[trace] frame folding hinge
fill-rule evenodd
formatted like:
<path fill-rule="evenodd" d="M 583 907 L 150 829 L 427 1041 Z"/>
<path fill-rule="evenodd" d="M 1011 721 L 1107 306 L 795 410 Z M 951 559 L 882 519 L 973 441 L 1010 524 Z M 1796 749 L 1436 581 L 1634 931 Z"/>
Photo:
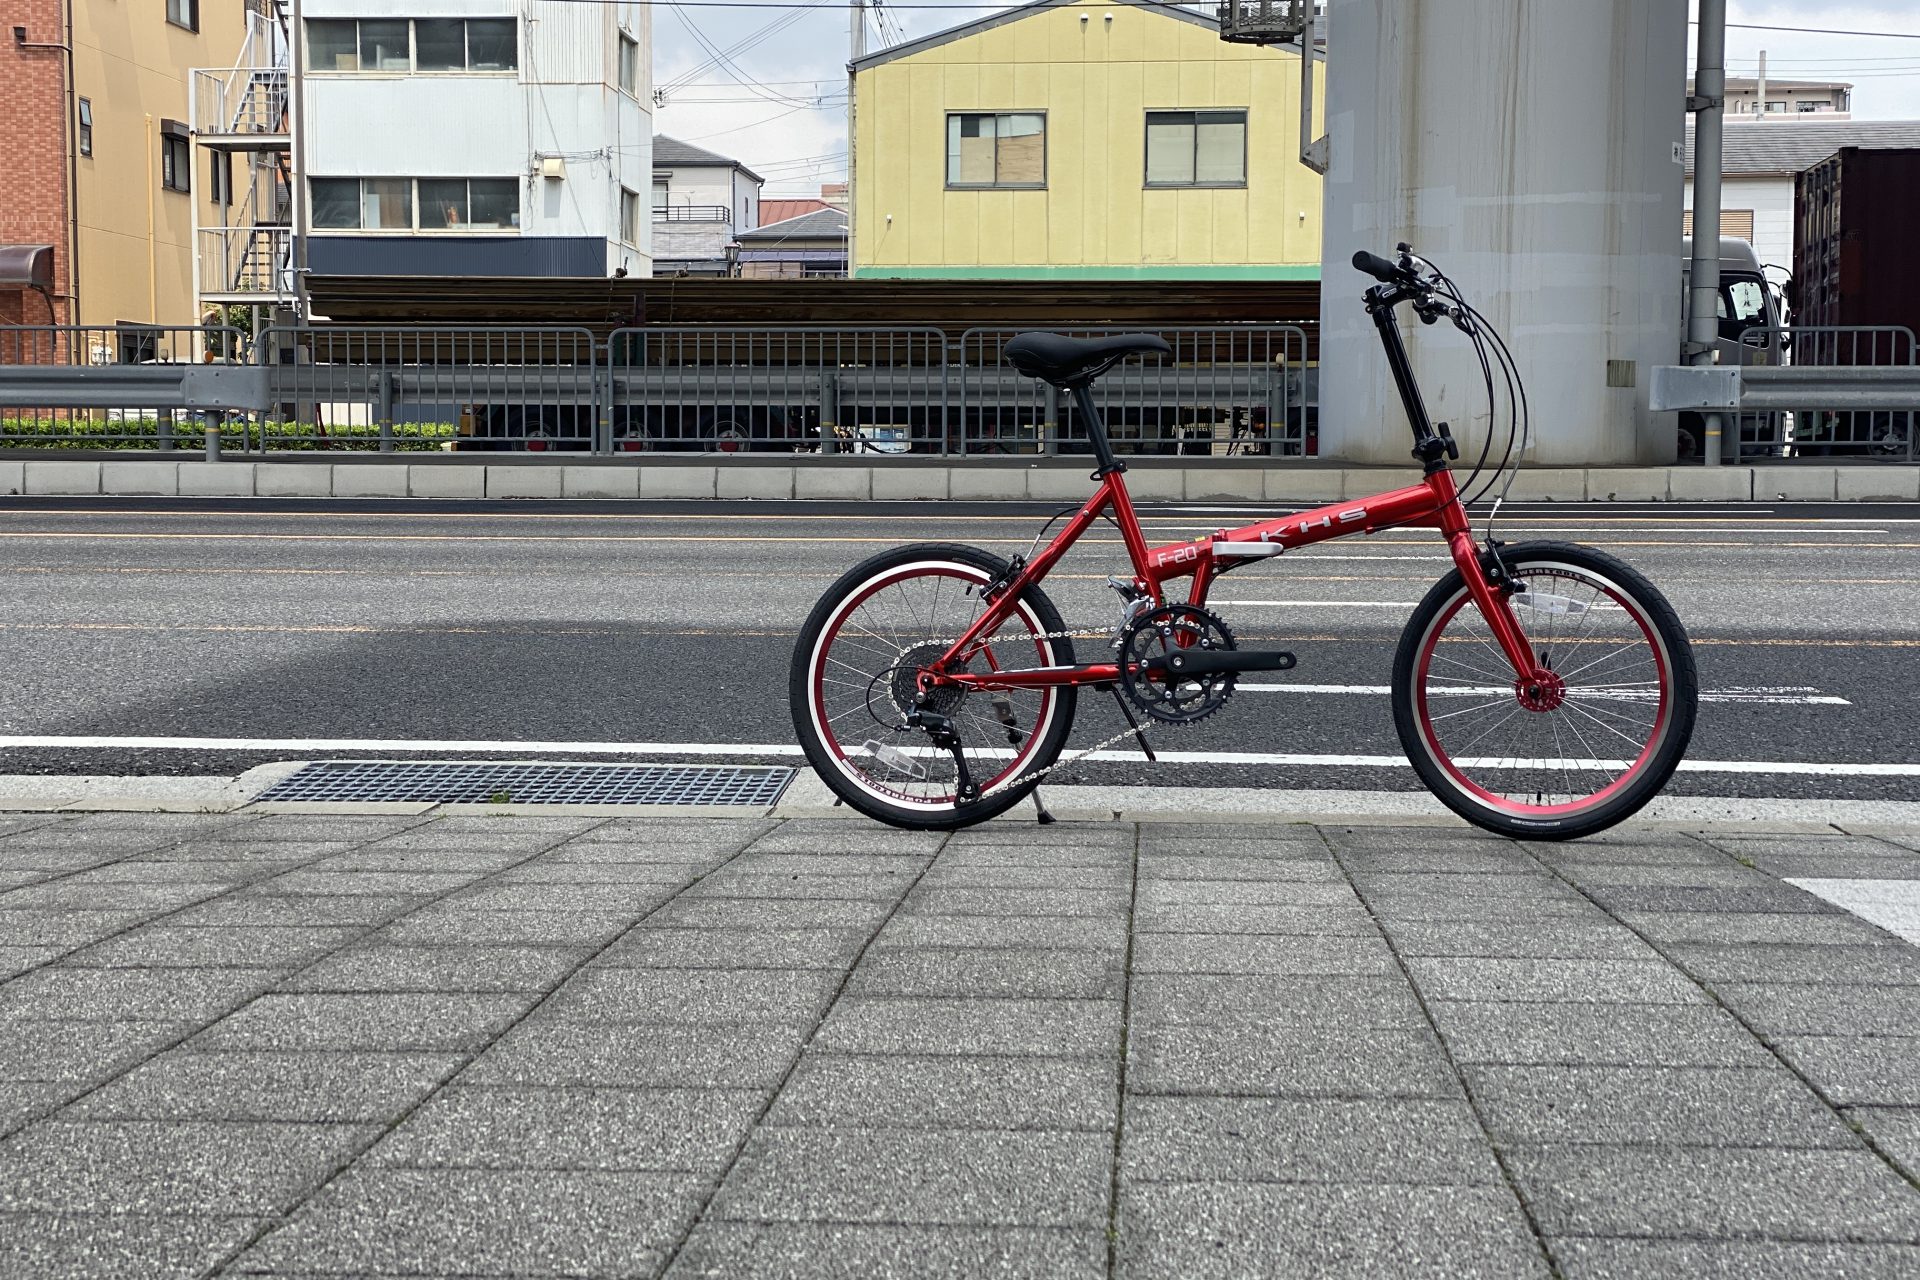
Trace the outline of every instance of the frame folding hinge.
<path fill-rule="evenodd" d="M 1724 106 L 1724 96 L 1711 96 L 1689 95 L 1686 100 L 1686 110 L 1691 113 Z"/>

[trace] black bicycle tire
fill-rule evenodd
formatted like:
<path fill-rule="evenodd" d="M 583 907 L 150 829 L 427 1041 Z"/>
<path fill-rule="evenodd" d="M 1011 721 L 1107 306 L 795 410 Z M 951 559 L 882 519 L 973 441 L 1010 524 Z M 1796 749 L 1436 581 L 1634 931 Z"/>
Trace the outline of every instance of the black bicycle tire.
<path fill-rule="evenodd" d="M 1511 838 L 1550 841 L 1576 839 L 1605 830 L 1636 813 L 1664 789 L 1683 758 L 1695 724 L 1698 694 L 1697 671 L 1688 635 L 1671 604 L 1646 576 L 1619 558 L 1594 548 L 1572 543 L 1536 542 L 1502 547 L 1500 556 L 1509 571 L 1520 576 L 1528 563 L 1563 562 L 1601 574 L 1636 602 L 1658 633 L 1669 659 L 1674 707 L 1672 719 L 1649 765 L 1616 795 L 1589 810 L 1558 817 L 1528 817 L 1506 813 L 1464 796 L 1433 757 L 1419 727 L 1413 680 L 1426 635 L 1437 615 L 1466 587 L 1457 567 L 1426 592 L 1403 630 L 1395 656 L 1392 680 L 1393 713 L 1397 732 L 1410 763 L 1429 790 L 1451 810 L 1480 827 Z"/>
<path fill-rule="evenodd" d="M 790 709 L 799 744 L 818 778 L 845 804 L 874 820 L 907 830 L 954 830 L 987 821 L 1008 811 L 1031 793 L 1038 781 L 1016 782 L 972 803 L 941 810 L 890 805 L 848 783 L 815 728 L 810 710 L 810 656 L 821 632 L 847 594 L 878 572 L 923 560 L 960 561 L 995 577 L 1007 572 L 1007 560 L 965 544 L 929 543 L 898 546 L 870 557 L 851 568 L 821 596 L 797 635 L 789 672 Z M 1078 692 L 1073 685 L 1058 686 L 1059 710 L 1028 763 L 1029 774 L 1047 768 L 1057 760 L 1071 731 Z M 1047 633 L 1067 629 L 1052 601 L 1035 585 L 1020 595 Z M 1055 663 L 1065 665 L 1074 662 L 1071 638 L 1063 636 L 1048 641 Z"/>

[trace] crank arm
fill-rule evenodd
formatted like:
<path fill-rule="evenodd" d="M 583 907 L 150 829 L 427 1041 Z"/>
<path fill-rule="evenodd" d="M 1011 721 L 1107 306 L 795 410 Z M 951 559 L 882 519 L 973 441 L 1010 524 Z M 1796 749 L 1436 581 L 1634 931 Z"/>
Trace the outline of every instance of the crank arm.
<path fill-rule="evenodd" d="M 1142 673 L 1151 677 L 1164 677 L 1170 675 L 1201 675 L 1255 671 L 1277 671 L 1293 669 L 1297 658 L 1289 651 L 1205 650 L 1196 648 L 1178 651 L 1147 662 L 1141 668 Z"/>

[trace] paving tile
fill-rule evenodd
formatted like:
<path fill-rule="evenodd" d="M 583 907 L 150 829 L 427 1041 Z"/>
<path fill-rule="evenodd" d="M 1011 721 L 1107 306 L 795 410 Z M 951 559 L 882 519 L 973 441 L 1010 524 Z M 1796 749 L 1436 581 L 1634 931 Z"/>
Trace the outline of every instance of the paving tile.
<path fill-rule="evenodd" d="M 66 967 L 119 968 L 162 968 L 233 967 L 290 968 L 301 965 L 360 936 L 364 926 L 288 928 L 233 927 L 219 928 L 149 925 L 72 953 L 62 964 Z"/>
<path fill-rule="evenodd" d="M 82 849 L 37 849 L 10 841 L 0 842 L 0 868 L 10 872 L 28 872 L 46 875 L 76 871 L 109 864 L 114 859 L 114 854 Z"/>
<path fill-rule="evenodd" d="M 1920 949 L 1901 942 L 1890 941 L 1871 945 L 1733 945 L 1691 944 L 1667 947 L 1669 958 L 1700 980 L 1714 984 L 1722 981 L 1779 983 L 1920 985 Z"/>
<path fill-rule="evenodd" d="M 1571 958 L 1647 960 L 1658 959 L 1657 953 L 1628 929 L 1610 923 L 1579 921 L 1492 924 L 1475 921 L 1447 920 L 1396 921 L 1388 926 L 1388 935 L 1403 956 L 1431 956 Z"/>
<path fill-rule="evenodd" d="M 1546 1263 L 1511 1192 L 1503 1187 L 1368 1186 L 1347 1184 L 1272 1185 L 1227 1183 L 1182 1185 L 1138 1184 L 1122 1188 L 1118 1276 L 1128 1277 L 1180 1276 L 1184 1279 L 1419 1276 L 1547 1277 Z"/>
<path fill-rule="evenodd" d="M 1829 913 L 1836 909 L 1812 895 L 1775 881 L 1769 885 L 1739 888 L 1656 886 L 1612 886 L 1590 887 L 1586 892 L 1597 902 L 1614 912 L 1646 911 L 1720 912 L 1735 913 Z"/>
<path fill-rule="evenodd" d="M 1753 889 L 1771 891 L 1779 887 L 1776 879 L 1751 868 L 1728 861 L 1713 865 L 1600 864 L 1567 863 L 1560 870 L 1565 877 L 1584 889 L 1595 890 L 1619 887 L 1666 887 L 1696 889 Z"/>
<path fill-rule="evenodd" d="M 1549 1235 L 1730 1236 L 1803 1240 L 1834 1239 L 1911 1242 L 1920 1230 L 1920 1194 L 1868 1151 L 1581 1147 L 1508 1148 L 1506 1160 L 1542 1231 Z"/>
<path fill-rule="evenodd" d="M 544 860 L 520 865 L 493 876 L 489 883 L 496 885 L 534 884 L 615 885 L 676 885 L 689 883 L 703 872 L 719 865 L 720 859 L 712 859 L 678 862 L 660 861 L 608 863 L 574 862 L 557 862 Z"/>
<path fill-rule="evenodd" d="M 986 998 L 1003 997 L 1077 999 L 1120 999 L 1126 985 L 1120 952 L 997 948 L 909 948 L 876 946 L 868 950 L 846 986 L 849 994 L 871 996 Z"/>
<path fill-rule="evenodd" d="M 255 1270 L 367 1274 L 429 1274 L 454 1260 L 468 1274 L 525 1276 L 652 1275 L 664 1264 L 664 1255 L 694 1215 L 703 1189 L 686 1175 L 538 1170 L 404 1170 L 354 1169 L 333 1182 L 235 1262 L 233 1273 Z"/>
<path fill-rule="evenodd" d="M 962 1000 L 844 997 L 837 1001 L 815 1037 L 814 1048 L 823 1051 L 893 1054 L 982 1054 L 1086 1057 L 1115 1054 L 1120 1041 L 1120 1004 L 1115 1001 L 1023 1000 L 1016 999 Z"/>
<path fill-rule="evenodd" d="M 690 928 L 738 928 L 763 929 L 833 927 L 875 929 L 895 910 L 892 903 L 863 900 L 803 899 L 787 901 L 775 899 L 701 899 L 677 898 L 648 917 L 648 925 Z"/>
<path fill-rule="evenodd" d="M 869 930 L 840 928 L 789 929 L 699 929 L 659 928 L 646 925 L 638 927 L 595 959 L 596 967 L 776 969 L 813 968 L 846 970 L 870 938 Z"/>
<path fill-rule="evenodd" d="M 208 1273 L 219 1260 L 245 1242 L 258 1227 L 260 1219 L 238 1216 L 160 1216 L 111 1213 L 107 1214 L 11 1214 L 0 1216 L 0 1274 L 44 1280 L 193 1280 Z"/>
<path fill-rule="evenodd" d="M 84 1098 L 64 1119 L 231 1120 L 327 1122 L 381 1122 L 394 1118 L 454 1072 L 465 1059 L 446 1053 L 200 1053 L 182 1049 L 161 1054 Z"/>
<path fill-rule="evenodd" d="M 698 1225 L 666 1275 L 668 1280 L 897 1280 L 970 1280 L 987 1275 L 1004 1280 L 1095 1280 L 1106 1275 L 1107 1247 L 1104 1229 L 1010 1228 L 794 1223 L 748 1224 L 705 1221 Z"/>
<path fill-rule="evenodd" d="M 1016 1226 L 1105 1226 L 1111 1175 L 1112 1140 L 1106 1133 L 875 1130 L 853 1131 L 779 1128 L 757 1130 L 708 1211 L 719 1220 L 769 1222 L 811 1221 Z"/>
<path fill-rule="evenodd" d="M 731 1026 L 648 1023 L 602 1026 L 535 1016 L 513 1028 L 474 1062 L 462 1076 L 462 1083 L 554 1087 L 655 1087 L 662 1086 L 770 1088 L 778 1083 L 799 1051 L 812 1023 L 741 1023 Z"/>
<path fill-rule="evenodd" d="M 1480 1063 L 1645 1066 L 1775 1066 L 1777 1060 L 1730 1014 L 1714 1006 L 1432 1001 L 1426 1006 L 1457 1062 Z"/>
<path fill-rule="evenodd" d="M 1693 982 L 1662 960 L 1409 957 L 1406 965 L 1422 994 L 1429 1000 L 1557 1001 L 1603 1003 L 1703 1003 L 1708 999 Z"/>
<path fill-rule="evenodd" d="M 660 1021 L 730 1024 L 742 1021 L 806 1021 L 820 1016 L 842 981 L 839 972 L 824 970 L 598 969 L 582 972 L 551 997 L 546 1011 L 558 1018 L 603 1024 Z"/>
<path fill-rule="evenodd" d="M 812 1053 L 804 1058 L 782 1090 L 766 1120 L 770 1125 L 916 1128 L 1112 1130 L 1117 1104 L 1117 1064 L 1085 1060 L 986 1056 L 881 1057 Z"/>
<path fill-rule="evenodd" d="M 1308 1026 L 1326 1028 L 1420 1028 L 1427 1023 L 1409 985 L 1398 977 L 1306 977 L 1290 975 L 1185 975 L 1135 974 L 1131 987 L 1130 1022 L 1138 1029 L 1189 1025 Z"/>
<path fill-rule="evenodd" d="M 220 882 L 91 884 L 76 884 L 66 880 L 49 880 L 0 893 L 0 923 L 4 923 L 4 913 L 17 909 L 76 908 L 99 910 L 171 911 L 228 892 L 231 886 Z"/>
<path fill-rule="evenodd" d="M 43 1082 L 0 1080 L 0 1135 L 8 1134 L 55 1112 L 83 1091 L 86 1086 L 78 1082 Z"/>
<path fill-rule="evenodd" d="M 876 944 L 945 947 L 1023 947 L 1044 946 L 1062 950 L 1124 950 L 1127 943 L 1127 921 L 1120 917 L 1024 917 L 922 916 L 894 915 L 874 938 Z"/>
<path fill-rule="evenodd" d="M 878 855 L 899 854 L 925 856 L 937 853 L 947 839 L 944 832 L 912 832 L 876 826 L 853 826 L 842 819 L 788 820 L 777 829 L 753 841 L 747 848 L 754 853 L 794 852 L 813 853 L 826 846 L 842 853 L 860 852 Z"/>
<path fill-rule="evenodd" d="M 1338 864 L 1324 854 L 1316 858 L 1241 856 L 1185 856 L 1173 854 L 1143 852 L 1138 863 L 1138 875 L 1141 881 L 1289 881 L 1335 883 L 1343 881 L 1345 876 Z"/>
<path fill-rule="evenodd" d="M 1689 1277 L 1698 1280 L 1801 1280 L 1805 1277 L 1846 1277 L 1850 1280 L 1904 1280 L 1920 1273 L 1920 1245 L 1808 1244 L 1718 1240 L 1646 1240 L 1568 1237 L 1551 1239 L 1548 1243 L 1565 1280 L 1637 1280 L 1651 1276 Z"/>
<path fill-rule="evenodd" d="M 30 1081 L 62 1081 L 97 1082 L 147 1058 L 194 1029 L 198 1022 L 173 1020 L 106 1020 L 94 1021 L 7 1019 L 5 1036 L 0 1036 L 0 1079 Z"/>
<path fill-rule="evenodd" d="M 1696 943 L 1733 944 L 1770 943 L 1793 944 L 1866 944 L 1886 941 L 1886 933 L 1850 914 L 1641 912 L 1621 912 L 1620 921 L 1659 943 L 1681 944 Z"/>
<path fill-rule="evenodd" d="M 95 1021 L 212 1019 L 237 1006 L 278 979 L 279 969 L 229 968 L 154 971 L 150 970 L 94 969 L 62 966 L 42 969 L 13 980 L 0 989 L 0 1019 L 69 1019 Z"/>
<path fill-rule="evenodd" d="M 1048 844 L 963 845 L 951 842 L 939 857 L 940 870 L 1003 868 L 1098 868 L 1125 869 L 1133 866 L 1134 854 L 1130 844 L 1126 848 L 1082 845 L 1053 845 L 1050 836 Z"/>
<path fill-rule="evenodd" d="M 1308 1182 L 1457 1184 L 1497 1184 L 1503 1178 L 1478 1123 L 1464 1101 L 1384 1100 L 1358 1102 L 1275 1098 L 1133 1097 L 1127 1103 L 1121 1170 L 1123 1182 Z"/>
<path fill-rule="evenodd" d="M 1348 903 L 1315 905 L 1244 904 L 1235 902 L 1174 904 L 1150 903 L 1137 906 L 1133 928 L 1140 933 L 1204 933 L 1378 936 L 1378 926 L 1350 893 Z"/>
<path fill-rule="evenodd" d="M 438 1092 L 363 1157 L 368 1166 L 439 1168 L 570 1169 L 609 1171 L 682 1170 L 718 1176 L 739 1146 L 765 1101 L 763 1090 L 631 1089 L 592 1090 L 455 1085 Z"/>
<path fill-rule="evenodd" d="M 452 895 L 448 901 L 461 909 L 477 911 L 505 910 L 582 911 L 601 913 L 626 913 L 637 918 L 669 899 L 677 888 L 672 884 L 501 884 L 490 881 Z"/>
<path fill-rule="evenodd" d="M 1634 1068 L 1591 1066 L 1520 1066 L 1476 1065 L 1465 1068 L 1468 1087 L 1494 1140 L 1504 1143 L 1676 1144 L 1689 1146 L 1853 1147 L 1855 1139 L 1837 1115 L 1790 1073 L 1779 1068 Z"/>
<path fill-rule="evenodd" d="M 328 897 L 297 895 L 271 897 L 234 895 L 194 906 L 169 917 L 167 925 L 189 927 L 212 926 L 300 927 L 333 925 L 380 924 L 426 901 L 416 896 L 349 895 Z"/>
<path fill-rule="evenodd" d="M 1093 889 L 1126 890 L 1133 880 L 1131 862 L 1115 859 L 1111 865 L 1103 867 L 1071 866 L 1044 866 L 1040 867 L 954 862 L 949 855 L 944 855 L 920 881 L 923 888 L 984 889 Z"/>
<path fill-rule="evenodd" d="M 1387 945 L 1377 937 L 1171 934 L 1142 934 L 1136 939 L 1132 965 L 1134 973 L 1335 975 L 1378 976 L 1398 973 L 1398 967 Z"/>
<path fill-rule="evenodd" d="M 1405 849 L 1351 850 L 1342 848 L 1339 861 L 1346 870 L 1357 875 L 1403 873 L 1430 875 L 1476 875 L 1537 874 L 1540 869 L 1538 861 L 1522 847 L 1498 847 L 1471 846 L 1450 849 L 1439 853 Z"/>
<path fill-rule="evenodd" d="M 1360 1098 L 1397 1097 L 1449 1098 L 1460 1096 L 1460 1087 L 1429 1029 L 1407 1029 L 1211 1026 L 1134 1028 L 1129 1038 L 1128 1088 L 1141 1093 Z"/>
<path fill-rule="evenodd" d="M 1143 881 L 1138 887 L 1135 900 L 1136 909 L 1214 904 L 1230 904 L 1235 906 L 1324 907 L 1359 908 L 1359 901 L 1350 885 L 1332 882 L 1210 880 Z"/>
<path fill-rule="evenodd" d="M 1784 1037 L 1774 1042 L 1784 1058 L 1836 1105 L 1920 1105 L 1920 1037 L 1910 1035 L 1898 1037 Z M 1908 1027 L 1909 1032 L 1920 1031 L 1920 1027 Z"/>
<path fill-rule="evenodd" d="M 1469 906 L 1507 902 L 1537 905 L 1551 902 L 1576 903 L 1581 896 L 1552 875 L 1535 867 L 1522 874 L 1465 875 L 1354 873 L 1351 882 L 1367 901 L 1395 902 L 1430 898 Z"/>
<path fill-rule="evenodd" d="M 22 946 L 0 945 L 0 983 L 50 963 L 67 954 L 69 949 L 63 946 Z"/>
<path fill-rule="evenodd" d="M 306 864 L 309 871 L 331 873 L 354 872 L 457 873 L 481 874 L 492 873 L 515 874 L 509 869 L 526 864 L 525 851 L 476 848 L 427 850 L 388 848 L 377 845 L 367 846 L 334 845 L 325 847 L 325 856 Z"/>
<path fill-rule="evenodd" d="M 807 875 L 778 873 L 752 874 L 736 872 L 731 865 L 706 877 L 684 889 L 687 900 L 726 899 L 761 899 L 792 900 L 807 899 L 894 902 L 907 892 L 921 872 L 917 861 L 890 872 L 883 870 L 870 875 L 823 874 Z"/>
<path fill-rule="evenodd" d="M 380 941 L 408 945 L 471 945 L 478 940 L 493 945 L 596 945 L 613 938 L 632 926 L 635 917 L 627 913 L 555 911 L 479 911 L 451 908 L 444 901 L 388 924 L 379 932 Z"/>
<path fill-rule="evenodd" d="M 1062 916 L 1122 916 L 1129 910 L 1129 896 L 1125 890 L 1086 889 L 982 889 L 931 887 L 923 885 L 908 896 L 900 911 L 916 915 Z"/>
<path fill-rule="evenodd" d="M 528 1009 L 534 997 L 522 994 L 444 994 L 436 993 L 324 994 L 266 994 L 195 1037 L 188 1047 L 196 1051 L 251 1050 L 273 1052 L 355 1050 L 473 1050 L 489 1042 Z"/>
<path fill-rule="evenodd" d="M 1815 1035 L 1909 1035 L 1920 1022 L 1920 989 L 1910 986 L 1718 982 L 1712 984 L 1717 997 L 1762 1035 L 1798 1034 Z"/>
<path fill-rule="evenodd" d="M 161 860 L 127 859 L 104 865 L 63 878 L 62 883 L 68 887 L 141 884 L 176 884 L 229 887 L 277 874 L 280 864 L 269 862 L 165 859 Z"/>
<path fill-rule="evenodd" d="M 72 1122 L 51 1119 L 25 1130 L 0 1147 L 0 1212 L 238 1214 L 276 1212 L 292 1206 L 375 1134 L 370 1128 L 338 1125 L 210 1122 Z"/>
<path fill-rule="evenodd" d="M 1386 924 L 1416 921 L 1474 921 L 1491 924 L 1534 923 L 1544 920 L 1568 920 L 1599 924 L 1612 921 L 1605 911 L 1580 895 L 1549 896 L 1531 900 L 1521 897 L 1480 897 L 1446 894 L 1444 881 L 1436 878 L 1436 887 L 1430 891 L 1385 893 L 1373 890 L 1366 895 L 1366 906 L 1376 919 Z"/>
<path fill-rule="evenodd" d="M 471 992 L 544 991 L 560 983 L 590 952 L 583 948 L 509 946 L 431 947 L 360 945 L 338 952 L 284 981 L 278 989 L 292 991 L 454 991 Z"/>
<path fill-rule="evenodd" d="M 254 892 L 263 896 L 310 895 L 325 897 L 355 895 L 389 896 L 399 894 L 437 895 L 472 883 L 484 873 L 469 871 L 462 872 L 390 871 L 361 870 L 355 871 L 302 869 L 282 874 L 254 886 Z"/>

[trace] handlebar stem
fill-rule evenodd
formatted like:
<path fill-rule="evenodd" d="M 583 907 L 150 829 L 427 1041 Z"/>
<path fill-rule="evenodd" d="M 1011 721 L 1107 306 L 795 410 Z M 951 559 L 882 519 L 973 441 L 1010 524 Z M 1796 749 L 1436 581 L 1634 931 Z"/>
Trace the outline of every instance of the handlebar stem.
<path fill-rule="evenodd" d="M 1435 432 L 1412 368 L 1395 312 L 1400 303 L 1424 296 L 1424 289 L 1402 283 L 1372 287 L 1365 292 L 1366 309 L 1376 326 L 1396 388 L 1402 400 L 1414 438 L 1414 454 L 1431 468 L 1437 464 L 1444 467 L 1444 444 Z M 1433 451 L 1438 443 L 1440 452 Z"/>

